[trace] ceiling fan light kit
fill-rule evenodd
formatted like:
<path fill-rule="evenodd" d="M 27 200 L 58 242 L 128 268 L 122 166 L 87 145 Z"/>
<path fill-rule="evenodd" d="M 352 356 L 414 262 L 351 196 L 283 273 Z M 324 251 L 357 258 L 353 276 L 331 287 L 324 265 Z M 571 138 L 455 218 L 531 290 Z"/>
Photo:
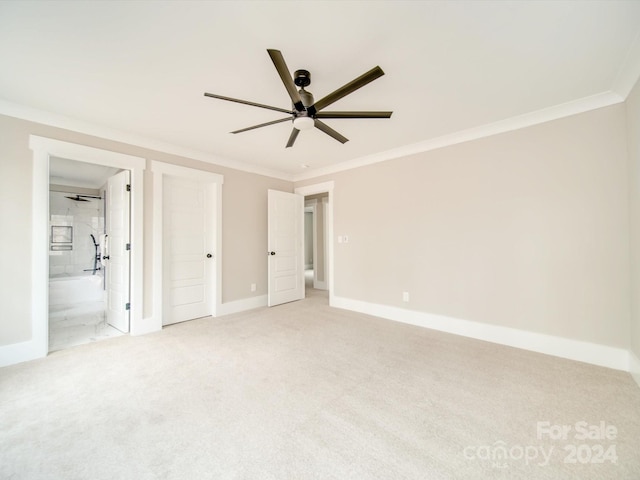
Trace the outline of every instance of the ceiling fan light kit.
<path fill-rule="evenodd" d="M 311 76 L 309 71 L 301 69 L 295 71 L 293 78 L 280 51 L 269 48 L 267 51 L 279 75 L 292 102 L 292 110 L 257 103 L 204 92 L 205 96 L 222 100 L 239 103 L 289 114 L 288 117 L 263 123 L 231 132 L 235 134 L 287 121 L 293 120 L 293 129 L 285 147 L 292 147 L 300 131 L 317 128 L 341 143 L 345 143 L 349 140 L 319 119 L 391 118 L 392 111 L 348 111 L 320 112 L 325 108 L 342 98 L 385 74 L 381 68 L 377 66 L 316 102 L 312 94 L 304 89 L 311 84 Z M 296 87 L 300 87 L 299 91 Z"/>
<path fill-rule="evenodd" d="M 299 130 L 308 130 L 314 127 L 315 125 L 314 119 L 310 117 L 306 116 L 300 116 L 293 119 L 293 127 Z"/>

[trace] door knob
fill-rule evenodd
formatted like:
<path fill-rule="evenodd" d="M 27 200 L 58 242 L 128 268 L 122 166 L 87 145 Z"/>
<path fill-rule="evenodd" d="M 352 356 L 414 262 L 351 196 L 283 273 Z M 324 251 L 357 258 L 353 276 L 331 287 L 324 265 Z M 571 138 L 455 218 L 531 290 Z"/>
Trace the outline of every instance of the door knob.
<path fill-rule="evenodd" d="M 101 257 L 103 258 L 101 259 L 105 260 L 109 260 L 110 258 L 110 256 L 106 255 Z"/>
<path fill-rule="evenodd" d="M 270 255 L 275 255 L 277 254 L 273 251 L 269 252 Z"/>
<path fill-rule="evenodd" d="M 208 258 L 212 258 L 213 255 L 210 253 L 209 253 L 205 256 Z"/>

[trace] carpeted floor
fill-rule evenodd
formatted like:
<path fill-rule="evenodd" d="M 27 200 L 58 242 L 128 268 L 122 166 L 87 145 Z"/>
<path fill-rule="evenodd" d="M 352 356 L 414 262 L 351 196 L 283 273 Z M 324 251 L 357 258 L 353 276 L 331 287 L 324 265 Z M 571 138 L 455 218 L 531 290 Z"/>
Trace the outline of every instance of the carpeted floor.
<path fill-rule="evenodd" d="M 640 389 L 626 373 L 409 326 L 328 307 L 325 293 L 310 290 L 305 301 L 213 319 L 207 318 L 171 326 L 158 333 L 139 337 L 124 336 L 53 353 L 48 358 L 0 369 L 0 479 L 305 479 L 640 479 Z"/>

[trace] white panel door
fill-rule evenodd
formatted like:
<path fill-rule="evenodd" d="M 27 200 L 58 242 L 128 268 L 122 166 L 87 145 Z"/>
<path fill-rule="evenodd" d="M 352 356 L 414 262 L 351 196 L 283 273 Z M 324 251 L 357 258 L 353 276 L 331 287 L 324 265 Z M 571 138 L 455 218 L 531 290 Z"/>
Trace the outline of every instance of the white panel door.
<path fill-rule="evenodd" d="M 268 190 L 268 305 L 273 306 L 288 302 L 304 299 L 303 245 L 304 237 L 303 218 L 304 196 L 273 190 Z"/>
<path fill-rule="evenodd" d="M 213 307 L 215 273 L 215 254 L 213 247 L 215 240 L 215 226 L 214 222 L 215 202 L 215 184 L 165 175 L 163 185 L 163 243 L 164 287 L 163 326 L 214 314 Z"/>
<path fill-rule="evenodd" d="M 107 322 L 117 329 L 125 333 L 129 332 L 130 311 L 129 307 L 130 287 L 130 252 L 129 248 L 130 242 L 130 192 L 128 188 L 130 181 L 130 171 L 124 170 L 108 179 L 106 195 L 106 225 L 107 243 L 105 265 L 106 286 L 107 294 Z"/>

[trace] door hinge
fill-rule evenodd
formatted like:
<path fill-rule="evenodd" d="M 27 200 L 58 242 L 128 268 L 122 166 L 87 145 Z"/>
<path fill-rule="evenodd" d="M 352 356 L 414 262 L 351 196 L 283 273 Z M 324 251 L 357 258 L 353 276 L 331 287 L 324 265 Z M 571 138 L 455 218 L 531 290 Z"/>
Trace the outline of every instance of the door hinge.
<path fill-rule="evenodd" d="M 127 251 L 131 250 L 131 244 L 129 243 L 128 242 L 125 246 L 125 248 Z"/>
<path fill-rule="evenodd" d="M 130 310 L 130 303 L 126 303 L 125 306 L 125 310 Z"/>
<path fill-rule="evenodd" d="M 131 186 L 132 185 L 128 184 L 126 186 L 126 191 L 129 192 L 131 191 Z"/>

